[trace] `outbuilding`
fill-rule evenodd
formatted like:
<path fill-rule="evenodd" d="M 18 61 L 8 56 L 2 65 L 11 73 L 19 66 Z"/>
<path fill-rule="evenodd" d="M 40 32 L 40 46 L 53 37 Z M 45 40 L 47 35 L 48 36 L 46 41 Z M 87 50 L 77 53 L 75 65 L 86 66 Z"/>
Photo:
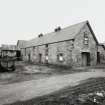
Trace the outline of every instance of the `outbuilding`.
<path fill-rule="evenodd" d="M 105 64 L 105 45 L 103 43 L 99 43 L 98 47 L 97 58 L 97 63 L 99 64 L 102 63 L 100 64 Z"/>
<path fill-rule="evenodd" d="M 44 35 L 42 34 L 39 35 L 34 39 L 26 41 L 23 41 L 23 46 L 20 46 L 21 54 L 22 52 L 22 57 L 24 61 L 28 61 L 36 63 L 51 64 L 59 65 L 74 66 L 89 66 L 96 65 L 97 63 L 97 58 L 98 42 L 96 37 L 88 21 L 86 21 L 76 24 L 70 26 L 65 28 L 63 28 L 59 27 L 53 30 L 55 31 Z M 19 41 L 18 44 L 19 46 Z"/>

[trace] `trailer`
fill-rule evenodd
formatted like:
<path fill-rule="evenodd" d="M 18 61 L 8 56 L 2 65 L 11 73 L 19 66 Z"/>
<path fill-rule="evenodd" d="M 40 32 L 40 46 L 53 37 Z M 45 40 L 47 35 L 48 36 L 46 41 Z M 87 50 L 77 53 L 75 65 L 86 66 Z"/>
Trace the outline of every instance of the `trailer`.
<path fill-rule="evenodd" d="M 22 59 L 21 58 L 21 52 L 17 47 L 16 45 L 2 45 L 1 50 L 0 56 L 1 54 L 0 59 L 0 71 L 14 71 L 15 69 L 15 61 Z"/>

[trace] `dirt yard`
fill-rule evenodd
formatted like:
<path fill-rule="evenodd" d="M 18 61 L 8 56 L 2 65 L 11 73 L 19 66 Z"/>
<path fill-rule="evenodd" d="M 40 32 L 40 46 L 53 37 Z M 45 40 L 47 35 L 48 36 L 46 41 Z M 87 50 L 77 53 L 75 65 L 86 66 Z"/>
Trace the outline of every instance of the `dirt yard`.
<path fill-rule="evenodd" d="M 12 105 L 9 103 L 19 103 L 15 105 L 22 105 L 24 104 L 19 104 L 20 102 L 24 102 L 31 99 L 50 94 L 55 93 L 63 89 L 65 89 L 68 87 L 72 87 L 77 86 L 81 83 L 88 79 L 93 78 L 105 77 L 104 67 L 103 69 L 99 67 L 98 68 L 86 68 L 86 71 L 85 68 L 81 68 L 75 69 L 75 71 L 71 69 L 69 70 L 70 71 L 59 68 L 55 69 L 56 68 L 51 68 L 44 66 L 33 65 L 27 64 L 25 65 L 21 64 L 17 64 L 17 68 L 15 72 L 9 73 L 1 73 L 0 76 L 0 105 L 7 105 L 5 104 Z M 26 103 L 23 105 L 31 105 Z M 14 105 L 16 104 L 11 104 Z M 60 71 L 61 69 L 61 73 Z M 32 105 L 34 105 L 33 103 Z"/>
<path fill-rule="evenodd" d="M 23 101 L 31 99 L 37 97 L 52 93 L 56 91 L 60 91 L 58 90 L 65 88 L 69 86 L 75 86 L 79 84 L 81 82 L 79 81 L 85 80 L 91 78 L 101 77 L 105 77 L 105 72 L 84 72 L 86 73 L 81 73 L 69 74 L 58 76 L 54 76 L 41 79 L 36 80 L 32 80 L 19 83 L 10 84 L 3 86 L 5 85 L 1 85 L 0 88 L 0 105 L 4 104 L 11 103 L 18 101 Z"/>
<path fill-rule="evenodd" d="M 33 79 L 35 80 L 44 78 L 49 77 L 56 75 L 72 74 L 75 73 L 82 72 L 86 72 L 103 71 L 104 73 L 105 69 L 105 65 L 99 65 L 96 67 L 87 67 L 71 68 L 65 68 L 53 66 L 45 66 L 41 65 L 40 67 L 40 65 L 36 65 L 22 62 L 16 62 L 16 70 L 13 72 L 7 72 L 1 73 L 0 71 L 0 85 L 4 85 L 14 83 L 20 82 L 33 80 Z"/>

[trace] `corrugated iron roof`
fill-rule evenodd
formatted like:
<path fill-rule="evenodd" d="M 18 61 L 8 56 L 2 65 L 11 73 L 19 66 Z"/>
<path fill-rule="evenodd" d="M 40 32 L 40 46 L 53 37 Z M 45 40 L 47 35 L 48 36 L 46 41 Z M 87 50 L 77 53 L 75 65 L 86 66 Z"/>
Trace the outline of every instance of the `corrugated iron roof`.
<path fill-rule="evenodd" d="M 18 50 L 17 46 L 15 45 L 8 45 L 2 44 L 2 45 L 1 49 L 4 50 L 9 50 L 14 51 Z"/>

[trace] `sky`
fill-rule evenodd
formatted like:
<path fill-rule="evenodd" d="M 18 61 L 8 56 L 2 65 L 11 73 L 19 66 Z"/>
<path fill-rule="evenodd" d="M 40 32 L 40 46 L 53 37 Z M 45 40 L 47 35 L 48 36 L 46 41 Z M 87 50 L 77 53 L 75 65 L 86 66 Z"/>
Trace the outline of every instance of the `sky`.
<path fill-rule="evenodd" d="M 99 42 L 105 42 L 105 0 L 0 0 L 0 45 L 3 44 L 17 44 L 17 40 L 29 40 L 38 36 L 38 34 L 42 33 L 45 34 L 54 31 L 54 30 L 57 26 L 61 26 L 63 28 L 71 25 L 77 23 L 87 20 L 89 21 L 94 32 Z"/>

